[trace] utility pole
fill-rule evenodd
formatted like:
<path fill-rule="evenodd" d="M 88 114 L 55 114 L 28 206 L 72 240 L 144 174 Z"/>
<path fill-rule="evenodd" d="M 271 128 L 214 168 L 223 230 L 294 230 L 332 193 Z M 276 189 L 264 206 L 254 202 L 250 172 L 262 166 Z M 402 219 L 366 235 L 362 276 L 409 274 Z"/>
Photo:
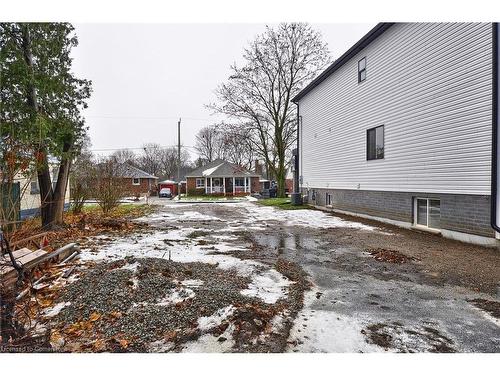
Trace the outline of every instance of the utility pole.
<path fill-rule="evenodd" d="M 180 178 L 181 172 L 181 147 L 180 134 L 181 118 L 179 118 L 178 125 L 178 198 L 180 201 L 181 197 L 181 188 L 182 186 Z"/>

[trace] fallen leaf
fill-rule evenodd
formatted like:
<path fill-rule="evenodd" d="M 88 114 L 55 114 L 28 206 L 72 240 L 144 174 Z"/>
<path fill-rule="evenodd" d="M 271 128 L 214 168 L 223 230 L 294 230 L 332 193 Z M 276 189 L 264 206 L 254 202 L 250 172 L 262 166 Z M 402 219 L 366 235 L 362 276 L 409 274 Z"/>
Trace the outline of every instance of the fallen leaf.
<path fill-rule="evenodd" d="M 40 306 L 44 308 L 46 308 L 52 305 L 54 301 L 49 299 L 39 299 L 39 301 L 38 301 Z"/>
<path fill-rule="evenodd" d="M 123 314 L 122 313 L 117 311 L 114 311 L 109 314 L 112 316 L 112 317 L 117 319 L 122 317 Z"/>
<path fill-rule="evenodd" d="M 102 315 L 96 312 L 95 312 L 91 314 L 89 320 L 92 322 L 94 322 L 98 320 L 98 318 L 99 320 L 101 316 Z"/>
<path fill-rule="evenodd" d="M 65 341 L 62 335 L 57 331 L 52 331 L 50 337 L 50 343 L 53 349 L 59 349 L 64 346 L 65 342 Z"/>
<path fill-rule="evenodd" d="M 106 342 L 105 341 L 101 339 L 98 339 L 93 342 L 93 346 L 96 351 L 102 351 L 104 350 L 106 346 Z"/>
<path fill-rule="evenodd" d="M 118 339 L 119 344 L 123 347 L 122 348 L 126 349 L 128 347 L 129 343 L 129 341 L 125 339 Z"/>

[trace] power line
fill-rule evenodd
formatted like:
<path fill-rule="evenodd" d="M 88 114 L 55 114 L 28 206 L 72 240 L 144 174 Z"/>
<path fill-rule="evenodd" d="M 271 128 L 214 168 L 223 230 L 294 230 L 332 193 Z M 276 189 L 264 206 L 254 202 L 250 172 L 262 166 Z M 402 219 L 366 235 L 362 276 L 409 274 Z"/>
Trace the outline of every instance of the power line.
<path fill-rule="evenodd" d="M 131 116 L 116 116 L 104 115 L 100 115 L 94 116 L 90 115 L 84 117 L 89 118 L 94 118 L 121 119 L 142 120 L 160 120 L 179 119 L 176 117 L 167 116 L 165 117 L 153 117 Z M 201 118 L 187 117 L 183 117 L 183 119 L 191 120 L 196 121 L 201 121 L 210 122 L 215 120 L 213 119 Z"/>
<path fill-rule="evenodd" d="M 142 150 L 147 149 L 156 148 L 156 146 L 151 146 L 149 147 L 127 147 L 115 148 L 95 149 L 90 149 L 89 151 L 97 152 L 108 151 L 129 150 Z M 160 145 L 159 148 L 163 149 L 170 148 L 176 148 L 179 146 L 177 145 L 165 146 Z M 181 148 L 186 148 L 195 149 L 195 147 L 194 146 L 180 145 Z"/>

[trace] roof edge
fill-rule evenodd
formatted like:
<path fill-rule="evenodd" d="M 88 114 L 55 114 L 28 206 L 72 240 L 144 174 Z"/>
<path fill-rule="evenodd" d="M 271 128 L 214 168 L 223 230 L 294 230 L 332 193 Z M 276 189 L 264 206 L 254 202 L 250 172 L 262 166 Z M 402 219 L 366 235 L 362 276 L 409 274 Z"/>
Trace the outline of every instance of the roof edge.
<path fill-rule="evenodd" d="M 293 97 L 292 102 L 296 103 L 342 66 L 356 54 L 364 48 L 393 25 L 395 23 L 379 23 L 374 27 L 355 44 L 340 57 L 336 60 L 325 70 L 296 95 Z"/>

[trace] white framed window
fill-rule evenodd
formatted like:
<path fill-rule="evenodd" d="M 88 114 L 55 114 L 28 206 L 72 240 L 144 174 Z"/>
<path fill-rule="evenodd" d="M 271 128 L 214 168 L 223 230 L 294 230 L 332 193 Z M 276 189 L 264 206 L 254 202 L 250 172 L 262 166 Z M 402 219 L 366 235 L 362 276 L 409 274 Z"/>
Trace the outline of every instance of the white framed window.
<path fill-rule="evenodd" d="M 435 229 L 440 229 L 440 200 L 432 198 L 426 198 L 414 197 L 414 226 Z"/>
<path fill-rule="evenodd" d="M 132 181 L 132 185 L 140 185 L 140 178 L 133 178 Z"/>
<path fill-rule="evenodd" d="M 377 127 L 373 128 L 367 130 L 367 149 L 366 147 L 367 153 L 367 160 L 384 159 L 384 125 L 382 125 Z"/>
<path fill-rule="evenodd" d="M 236 177 L 235 180 L 235 186 L 238 187 L 244 187 L 245 185 L 245 178 L 241 177 Z"/>
<path fill-rule="evenodd" d="M 196 188 L 204 188 L 205 186 L 205 179 L 203 178 L 196 178 Z"/>
<path fill-rule="evenodd" d="M 360 83 L 366 80 L 366 57 L 363 57 L 362 59 L 358 61 L 358 83 Z"/>

